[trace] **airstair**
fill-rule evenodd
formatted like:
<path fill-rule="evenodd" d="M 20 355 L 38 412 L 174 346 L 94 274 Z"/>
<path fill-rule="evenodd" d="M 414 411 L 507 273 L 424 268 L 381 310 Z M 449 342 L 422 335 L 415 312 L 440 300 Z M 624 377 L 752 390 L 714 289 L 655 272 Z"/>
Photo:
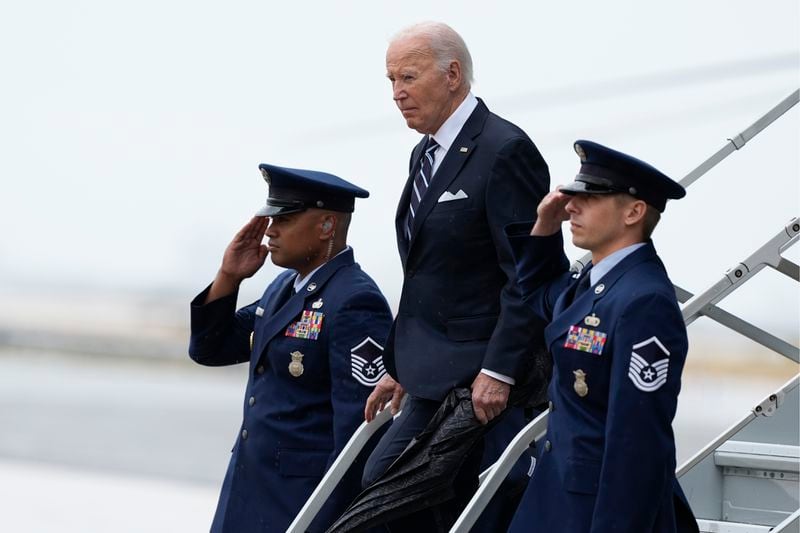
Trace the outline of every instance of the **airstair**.
<path fill-rule="evenodd" d="M 800 373 L 755 406 L 739 420 L 677 469 L 676 475 L 689 501 L 702 533 L 800 533 Z M 701 316 L 710 319 L 799 364 L 800 349 L 772 334 L 720 308 L 717 304 L 768 267 L 800 283 L 800 267 L 781 255 L 800 238 L 800 219 L 795 217 L 752 254 L 728 270 L 708 290 L 696 295 L 676 285 L 675 289 L 687 327 Z M 546 434 L 548 411 L 545 411 L 518 433 L 495 464 L 480 476 L 480 486 L 449 533 L 468 533 L 515 463 L 531 444 L 540 440 Z M 288 529 L 287 533 L 303 533 L 368 440 L 391 416 L 387 408 L 369 424 L 365 423 L 357 430 Z M 799 90 L 792 93 L 748 128 L 731 139 L 714 154 L 680 181 L 686 188 L 737 149 L 741 149 L 750 140 L 800 101 Z M 578 272 L 591 259 L 586 255 L 571 267 Z"/>

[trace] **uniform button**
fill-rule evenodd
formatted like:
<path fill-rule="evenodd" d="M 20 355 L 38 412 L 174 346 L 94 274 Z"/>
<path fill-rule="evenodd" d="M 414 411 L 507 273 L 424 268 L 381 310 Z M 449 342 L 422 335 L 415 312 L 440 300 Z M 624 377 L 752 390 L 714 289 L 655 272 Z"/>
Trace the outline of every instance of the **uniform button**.
<path fill-rule="evenodd" d="M 249 405 L 249 406 L 253 406 L 256 402 L 255 397 L 253 396 L 251 396 L 248 401 Z"/>
<path fill-rule="evenodd" d="M 554 410 L 554 406 L 552 401 L 549 401 L 548 405 L 549 411 L 553 412 L 552 411 Z"/>
<path fill-rule="evenodd" d="M 263 365 L 259 365 L 261 366 L 258 366 L 256 372 L 259 374 L 263 374 L 265 370 L 264 366 Z"/>
<path fill-rule="evenodd" d="M 550 441 L 548 440 L 547 439 L 544 446 L 545 452 L 550 452 L 552 448 L 552 445 Z"/>
<path fill-rule="evenodd" d="M 246 440 L 248 437 L 248 431 L 245 429 L 243 429 L 241 433 L 241 436 L 243 440 Z"/>

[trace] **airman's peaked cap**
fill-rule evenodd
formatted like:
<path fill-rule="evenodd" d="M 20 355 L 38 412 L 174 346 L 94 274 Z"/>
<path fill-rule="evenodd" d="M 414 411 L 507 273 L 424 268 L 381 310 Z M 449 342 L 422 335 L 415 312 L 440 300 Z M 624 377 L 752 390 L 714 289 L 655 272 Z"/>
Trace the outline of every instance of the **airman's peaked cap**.
<path fill-rule="evenodd" d="M 581 161 L 581 166 L 574 182 L 561 187 L 559 191 L 569 194 L 604 194 L 625 193 L 644 201 L 661 212 L 664 211 L 667 199 L 679 199 L 685 196 L 686 192 L 683 186 L 673 180 L 649 164 L 636 158 L 591 141 L 579 140 L 574 143 L 574 148 Z"/>

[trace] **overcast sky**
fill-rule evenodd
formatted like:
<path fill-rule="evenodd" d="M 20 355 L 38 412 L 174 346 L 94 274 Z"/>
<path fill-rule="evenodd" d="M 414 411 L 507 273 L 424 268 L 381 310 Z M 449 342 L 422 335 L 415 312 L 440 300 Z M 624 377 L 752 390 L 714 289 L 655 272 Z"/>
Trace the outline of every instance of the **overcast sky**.
<path fill-rule="evenodd" d="M 591 139 L 643 158 L 678 180 L 800 85 L 799 14 L 798 1 L 554 2 L 306 2 L 32 1 L 5 5 L 0 12 L 0 45 L 3 73 L 0 89 L 0 145 L 3 192 L 0 202 L 0 290 L 40 292 L 78 285 L 186 294 L 187 300 L 212 278 L 229 238 L 265 200 L 266 188 L 256 167 L 260 162 L 329 171 L 371 190 L 371 198 L 358 202 L 350 239 L 359 261 L 395 304 L 402 279 L 393 226 L 397 198 L 406 178 L 409 151 L 420 136 L 406 127 L 393 103 L 383 61 L 390 36 L 409 23 L 427 19 L 447 22 L 463 35 L 474 57 L 476 82 L 473 88 L 492 110 L 518 124 L 531 136 L 550 165 L 553 185 L 572 179 L 579 163 L 570 145 L 577 138 Z M 690 188 L 687 198 L 669 205 L 654 238 L 675 282 L 694 292 L 702 290 L 778 232 L 798 211 L 800 109 L 796 108 Z M 797 323 L 798 286 L 771 272 L 732 298 L 730 306 L 795 327 Z M 243 298 L 256 298 L 278 269 L 268 265 L 246 287 Z M 776 288 L 786 297 L 776 304 L 762 293 Z"/>

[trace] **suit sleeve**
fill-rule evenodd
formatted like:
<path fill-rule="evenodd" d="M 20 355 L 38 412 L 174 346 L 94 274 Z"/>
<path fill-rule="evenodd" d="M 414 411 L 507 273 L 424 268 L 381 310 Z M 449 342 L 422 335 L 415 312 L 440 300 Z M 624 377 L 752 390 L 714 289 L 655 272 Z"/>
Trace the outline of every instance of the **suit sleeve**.
<path fill-rule="evenodd" d="M 331 326 L 329 332 L 329 359 L 333 424 L 334 449 L 328 461 L 328 469 L 364 419 L 364 405 L 375 384 L 384 374 L 382 353 L 392 321 L 390 309 L 382 294 L 375 287 L 367 287 L 363 290 L 353 289 L 353 295 L 347 299 L 331 318 Z M 334 522 L 360 490 L 362 472 L 367 453 L 362 452 L 327 501 L 310 527 L 310 531 L 323 531 Z M 373 374 L 367 369 L 376 369 Z"/>
<path fill-rule="evenodd" d="M 518 137 L 506 143 L 498 153 L 486 189 L 485 206 L 487 218 L 499 265 L 508 279 L 500 293 L 500 311 L 497 323 L 488 344 L 482 367 L 501 374 L 519 379 L 526 359 L 532 353 L 532 346 L 540 335 L 544 326 L 523 301 L 517 284 L 514 260 L 504 229 L 509 223 L 525 220 L 535 217 L 537 206 L 549 189 L 549 173 L 545 162 L 532 142 L 527 137 Z"/>
<path fill-rule="evenodd" d="M 189 355 L 197 363 L 208 366 L 217 366 L 230 365 L 250 361 L 249 337 L 254 325 L 256 302 L 237 311 L 235 308 L 238 295 L 238 291 L 207 304 L 203 304 L 211 286 L 209 286 L 192 300 L 190 307 L 191 312 L 190 329 Z"/>
<path fill-rule="evenodd" d="M 634 299 L 627 307 L 614 329 L 612 360 L 604 450 L 591 532 L 620 531 L 650 531 L 655 523 L 658 506 L 651 503 L 664 500 L 671 491 L 675 468 L 674 437 L 671 424 L 676 411 L 681 375 L 688 347 L 685 327 L 677 304 L 662 292 Z"/>
<path fill-rule="evenodd" d="M 568 275 L 569 263 L 563 251 L 563 236 L 560 231 L 553 235 L 544 237 L 529 235 L 533 222 L 527 222 L 507 225 L 506 231 L 515 261 L 517 283 L 523 301 L 546 323 L 552 320 L 555 302 L 561 293 L 569 284 L 572 278 Z"/>

